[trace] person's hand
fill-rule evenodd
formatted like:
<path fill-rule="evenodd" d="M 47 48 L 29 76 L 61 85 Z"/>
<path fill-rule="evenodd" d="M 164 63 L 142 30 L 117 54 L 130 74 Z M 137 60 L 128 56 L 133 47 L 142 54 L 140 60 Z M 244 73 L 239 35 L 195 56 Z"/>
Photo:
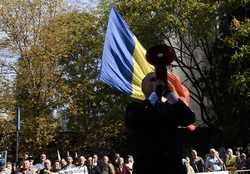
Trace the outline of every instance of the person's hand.
<path fill-rule="evenodd" d="M 219 152 L 215 151 L 214 155 L 217 159 L 219 157 L 218 153 Z"/>

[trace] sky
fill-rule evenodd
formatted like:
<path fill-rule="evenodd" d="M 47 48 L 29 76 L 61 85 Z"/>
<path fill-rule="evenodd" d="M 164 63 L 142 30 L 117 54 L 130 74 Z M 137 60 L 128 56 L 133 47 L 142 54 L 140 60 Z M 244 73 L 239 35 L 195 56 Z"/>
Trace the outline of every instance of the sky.
<path fill-rule="evenodd" d="M 66 3 L 68 3 L 68 5 L 73 6 L 86 7 L 93 8 L 97 6 L 98 2 L 100 2 L 100 0 L 65 0 Z"/>
<path fill-rule="evenodd" d="M 66 4 L 70 6 L 71 8 L 82 9 L 91 9 L 96 7 L 100 1 L 101 0 L 64 0 Z M 8 49 L 0 49 L 0 60 L 1 60 L 7 63 L 11 63 L 11 64 L 16 62 L 18 57 L 18 55 L 11 53 L 12 52 Z M 0 68 L 0 73 L 4 73 L 5 75 L 6 69 L 4 69 Z M 0 38 L 4 37 L 4 33 L 0 32 Z M 11 77 L 7 77 L 8 79 L 11 78 L 11 79 L 13 78 L 13 74 L 11 72 Z"/>
<path fill-rule="evenodd" d="M 95 8 L 98 4 L 99 1 L 100 3 L 100 0 L 64 0 L 70 7 L 75 8 L 73 7 L 78 8 Z M 12 54 L 8 49 L 0 49 L 0 59 L 1 59 L 5 61 L 9 61 L 13 62 L 13 59 L 15 62 L 17 55 Z M 1 31 L 0 33 L 0 37 L 1 39 L 4 35 Z"/>

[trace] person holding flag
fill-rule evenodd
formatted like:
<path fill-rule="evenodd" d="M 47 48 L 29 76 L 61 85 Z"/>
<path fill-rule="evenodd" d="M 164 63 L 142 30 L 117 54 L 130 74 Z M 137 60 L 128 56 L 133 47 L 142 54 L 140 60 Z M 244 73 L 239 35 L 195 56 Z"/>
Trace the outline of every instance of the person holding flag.
<path fill-rule="evenodd" d="M 189 92 L 181 83 L 178 77 L 165 69 L 176 57 L 174 50 L 170 47 L 165 45 L 160 45 L 153 47 L 146 51 L 130 30 L 128 26 L 116 9 L 113 7 L 110 14 L 105 40 L 103 52 L 99 79 L 105 83 L 127 95 L 137 99 L 129 104 L 126 112 L 125 123 L 128 130 L 129 149 L 135 160 L 134 167 L 135 174 L 146 174 L 159 173 L 163 170 L 167 173 L 173 173 L 180 174 L 185 173 L 185 168 L 181 163 L 181 142 L 176 134 L 178 126 L 188 126 L 193 124 L 195 120 L 195 116 L 188 106 L 189 104 Z M 154 65 L 154 59 L 161 60 Z"/>
<path fill-rule="evenodd" d="M 146 99 L 142 102 L 135 101 L 130 103 L 127 108 L 125 122 L 128 129 L 128 138 L 131 152 L 135 157 L 135 170 L 136 174 L 159 173 L 163 170 L 162 167 L 167 166 L 164 170 L 164 173 L 186 174 L 186 170 L 182 163 L 182 147 L 181 140 L 176 133 L 179 126 L 187 126 L 195 122 L 195 118 L 194 114 L 190 109 L 179 97 L 174 85 L 169 81 L 165 81 L 167 74 L 166 70 L 161 70 L 157 72 L 158 66 L 155 73 L 150 73 L 142 80 L 142 90 Z M 173 52 L 172 48 L 165 45 L 159 45 L 148 50 L 147 57 L 154 59 L 159 59 L 153 56 L 163 56 L 164 59 L 172 59 L 172 57 L 167 57 Z M 164 78 L 159 78 L 158 74 L 163 77 Z"/>

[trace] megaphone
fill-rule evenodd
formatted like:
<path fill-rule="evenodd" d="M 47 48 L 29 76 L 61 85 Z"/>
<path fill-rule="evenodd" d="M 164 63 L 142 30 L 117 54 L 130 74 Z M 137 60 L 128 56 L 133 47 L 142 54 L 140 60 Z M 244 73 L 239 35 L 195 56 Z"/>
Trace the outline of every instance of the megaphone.
<path fill-rule="evenodd" d="M 161 81 L 164 82 L 164 85 L 159 87 L 158 92 L 157 92 L 159 97 L 161 97 L 161 95 L 164 89 L 168 89 L 167 76 L 167 65 L 169 65 L 176 59 L 176 55 L 174 49 L 171 47 L 164 44 L 160 45 L 157 45 L 152 47 L 148 49 L 146 55 L 146 59 L 149 63 L 155 67 L 155 69 L 156 79 Z"/>

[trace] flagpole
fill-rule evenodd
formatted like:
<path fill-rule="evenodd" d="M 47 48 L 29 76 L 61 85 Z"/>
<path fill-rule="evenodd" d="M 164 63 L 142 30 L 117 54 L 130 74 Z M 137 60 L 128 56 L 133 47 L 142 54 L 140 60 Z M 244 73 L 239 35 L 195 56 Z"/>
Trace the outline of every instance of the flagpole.
<path fill-rule="evenodd" d="M 20 124 L 20 107 L 17 107 L 16 112 L 16 165 L 18 165 L 19 159 L 19 145 L 20 137 L 19 139 Z"/>
<path fill-rule="evenodd" d="M 61 161 L 61 156 L 59 150 L 57 148 L 57 152 L 58 160 Z"/>

